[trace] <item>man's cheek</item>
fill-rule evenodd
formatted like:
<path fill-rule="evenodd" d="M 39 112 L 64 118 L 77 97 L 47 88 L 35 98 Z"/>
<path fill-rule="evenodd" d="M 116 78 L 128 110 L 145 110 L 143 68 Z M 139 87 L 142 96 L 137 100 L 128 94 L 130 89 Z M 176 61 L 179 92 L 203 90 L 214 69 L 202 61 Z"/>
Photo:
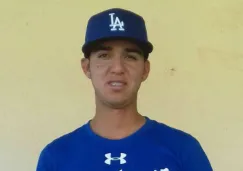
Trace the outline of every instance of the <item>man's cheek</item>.
<path fill-rule="evenodd" d="M 96 63 L 95 67 L 96 65 L 96 68 L 103 68 L 108 66 L 108 63 Z"/>

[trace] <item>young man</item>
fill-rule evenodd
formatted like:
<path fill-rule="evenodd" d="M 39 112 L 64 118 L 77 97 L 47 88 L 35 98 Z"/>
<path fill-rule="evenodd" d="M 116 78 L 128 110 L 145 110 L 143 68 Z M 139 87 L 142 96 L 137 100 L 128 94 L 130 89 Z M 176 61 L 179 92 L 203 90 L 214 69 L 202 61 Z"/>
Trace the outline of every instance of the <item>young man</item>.
<path fill-rule="evenodd" d="M 192 136 L 186 133 L 158 122 L 140 114 L 137 109 L 137 95 L 141 84 L 148 77 L 150 69 L 150 64 L 148 58 L 153 49 L 152 45 L 147 39 L 147 33 L 144 21 L 142 17 L 130 11 L 116 8 L 104 11 L 91 17 L 88 23 L 85 42 L 82 48 L 85 58 L 80 62 L 85 75 L 91 80 L 95 93 L 96 111 L 94 117 L 88 122 L 72 132 L 61 137 L 48 144 L 43 150 L 40 155 L 37 167 L 37 171 L 212 171 L 210 163 L 205 153 L 197 140 Z"/>

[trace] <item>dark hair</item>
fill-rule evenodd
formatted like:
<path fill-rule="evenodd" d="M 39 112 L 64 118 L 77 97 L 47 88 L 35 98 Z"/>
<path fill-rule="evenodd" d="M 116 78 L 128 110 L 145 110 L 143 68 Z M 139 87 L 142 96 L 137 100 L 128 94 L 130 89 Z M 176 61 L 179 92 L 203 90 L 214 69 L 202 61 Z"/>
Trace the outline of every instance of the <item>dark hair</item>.
<path fill-rule="evenodd" d="M 95 48 L 96 50 L 97 46 L 104 42 L 106 40 L 112 40 L 110 39 L 100 39 L 102 40 L 98 40 L 93 42 L 86 46 L 83 52 L 84 52 L 84 57 L 89 59 L 89 58 L 91 54 L 94 50 Z M 149 54 L 145 45 L 137 41 L 136 41 L 129 39 L 125 39 L 123 40 L 127 40 L 135 44 L 141 49 L 143 57 L 144 57 L 144 61 L 146 61 L 148 59 L 149 55 Z"/>

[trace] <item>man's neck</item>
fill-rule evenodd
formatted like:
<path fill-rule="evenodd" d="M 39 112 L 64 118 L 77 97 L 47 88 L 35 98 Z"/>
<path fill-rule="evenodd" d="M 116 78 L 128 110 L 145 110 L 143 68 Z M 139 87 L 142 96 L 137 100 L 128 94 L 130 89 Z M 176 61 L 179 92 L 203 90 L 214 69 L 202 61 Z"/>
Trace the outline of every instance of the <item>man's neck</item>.
<path fill-rule="evenodd" d="M 130 135 L 131 134 L 140 128 L 144 124 L 145 120 L 143 116 L 138 113 L 136 109 L 131 110 L 131 108 L 129 109 L 117 109 L 101 110 L 97 109 L 94 117 L 91 122 L 91 128 L 92 128 L 94 132 L 103 137 L 110 139 L 120 139 Z"/>

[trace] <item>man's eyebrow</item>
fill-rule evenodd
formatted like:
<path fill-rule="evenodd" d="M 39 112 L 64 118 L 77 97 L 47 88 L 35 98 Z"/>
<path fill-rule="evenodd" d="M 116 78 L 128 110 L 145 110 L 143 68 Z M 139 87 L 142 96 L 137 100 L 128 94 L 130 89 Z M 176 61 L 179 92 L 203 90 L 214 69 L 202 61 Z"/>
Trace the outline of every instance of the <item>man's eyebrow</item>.
<path fill-rule="evenodd" d="M 99 45 L 97 45 L 91 49 L 93 50 L 91 51 L 95 52 L 102 51 L 100 50 L 109 51 L 113 49 L 109 46 Z"/>
<path fill-rule="evenodd" d="M 140 50 L 136 48 L 126 48 L 127 53 L 128 52 L 132 52 L 136 53 L 140 55 L 144 55 L 143 54 L 142 50 Z"/>

